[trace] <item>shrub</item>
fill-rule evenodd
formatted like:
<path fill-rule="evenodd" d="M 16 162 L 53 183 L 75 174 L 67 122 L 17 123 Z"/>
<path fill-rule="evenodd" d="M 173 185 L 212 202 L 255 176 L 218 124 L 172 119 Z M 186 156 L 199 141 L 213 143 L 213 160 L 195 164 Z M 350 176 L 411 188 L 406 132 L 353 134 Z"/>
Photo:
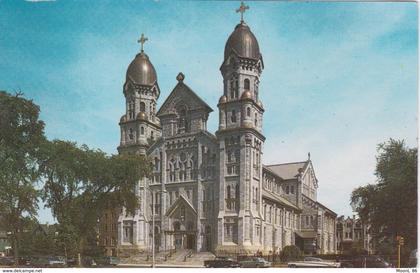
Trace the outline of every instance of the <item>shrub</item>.
<path fill-rule="evenodd" d="M 286 245 L 280 253 L 281 260 L 284 262 L 295 261 L 301 258 L 302 257 L 302 253 L 300 249 L 297 246 L 293 245 L 288 245 L 287 247 Z"/>

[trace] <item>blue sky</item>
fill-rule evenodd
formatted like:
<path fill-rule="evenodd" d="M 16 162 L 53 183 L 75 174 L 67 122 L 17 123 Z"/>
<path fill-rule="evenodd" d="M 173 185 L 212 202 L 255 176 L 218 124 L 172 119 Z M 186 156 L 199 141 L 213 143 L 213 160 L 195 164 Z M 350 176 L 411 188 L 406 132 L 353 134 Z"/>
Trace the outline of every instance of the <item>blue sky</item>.
<path fill-rule="evenodd" d="M 265 65 L 260 86 L 260 94 L 266 110 L 263 124 L 266 137 L 263 162 L 269 164 L 306 160 L 309 151 L 319 182 L 318 200 L 340 214 L 352 215 L 349 200 L 353 187 L 376 181 L 374 176 L 376 145 L 390 138 L 405 139 L 410 146 L 417 145 L 418 12 L 416 3 L 313 3 L 248 1 L 250 8 L 245 15 L 245 20 L 258 39 Z M 119 141 L 118 120 L 125 110 L 122 89 L 128 65 L 139 50 L 137 40 L 142 32 L 150 39 L 145 45 L 145 49 L 157 71 L 161 94 L 159 101 L 160 106 L 176 84 L 175 76 L 181 71 L 186 75 L 185 82 L 215 110 L 209 118 L 209 131 L 216 132 L 218 119 L 217 102 L 222 93 L 222 78 L 219 70 L 223 57 L 224 44 L 241 17 L 234 11 L 240 4 L 236 1 L 64 1 L 32 2 L 21 0 L 0 0 L 0 90 L 16 91 L 21 90 L 41 106 L 41 117 L 46 123 L 47 137 L 71 140 L 115 154 Z M 53 221 L 47 210 L 42 210 L 39 215 L 42 221 Z"/>

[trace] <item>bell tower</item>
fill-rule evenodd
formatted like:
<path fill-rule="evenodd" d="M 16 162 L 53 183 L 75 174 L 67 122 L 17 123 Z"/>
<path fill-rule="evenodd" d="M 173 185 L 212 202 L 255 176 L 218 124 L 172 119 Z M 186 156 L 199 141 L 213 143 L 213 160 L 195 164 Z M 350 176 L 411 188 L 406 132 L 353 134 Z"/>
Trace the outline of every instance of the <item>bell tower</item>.
<path fill-rule="evenodd" d="M 161 129 L 159 119 L 156 115 L 156 107 L 160 92 L 155 69 L 148 56 L 144 51 L 144 43 L 148 40 L 143 33 L 138 41 L 141 45 L 141 50 L 130 64 L 127 70 L 126 77 L 126 81 L 124 85 L 123 90 L 126 101 L 126 112 L 120 119 L 121 136 L 120 145 L 118 148 L 119 153 L 131 153 L 146 154 L 147 149 L 161 134 Z"/>
<path fill-rule="evenodd" d="M 148 39 L 142 34 L 138 41 L 141 45 L 140 53 L 138 53 L 128 67 L 126 75 L 126 80 L 123 88 L 126 104 L 126 112 L 121 118 L 119 123 L 121 132 L 121 138 L 118 150 L 120 154 L 124 153 L 146 155 L 147 150 L 161 135 L 161 130 L 160 121 L 156 114 L 156 107 L 160 92 L 155 69 L 148 56 L 144 51 L 143 46 Z M 148 207 L 146 203 L 148 196 L 145 187 L 149 179 L 143 178 L 139 182 L 135 189 L 136 194 L 139 199 L 139 206 L 133 215 L 127 213 L 123 207 L 118 219 L 118 251 L 121 255 L 139 253 L 137 252 L 147 250 L 149 229 L 149 219 L 147 216 L 147 211 Z"/>
<path fill-rule="evenodd" d="M 241 20 L 227 40 L 224 53 L 224 60 L 220 68 L 221 73 L 223 77 L 224 89 L 218 105 L 219 111 L 219 129 L 216 133 L 219 140 L 220 170 L 218 228 L 219 232 L 218 247 L 220 251 L 245 252 L 254 252 L 261 247 L 261 223 L 262 150 L 265 138 L 262 132 L 262 124 L 264 109 L 259 98 L 259 89 L 260 77 L 264 66 L 257 39 L 243 19 L 243 13 L 250 8 L 242 3 L 237 12 L 241 13 Z"/>

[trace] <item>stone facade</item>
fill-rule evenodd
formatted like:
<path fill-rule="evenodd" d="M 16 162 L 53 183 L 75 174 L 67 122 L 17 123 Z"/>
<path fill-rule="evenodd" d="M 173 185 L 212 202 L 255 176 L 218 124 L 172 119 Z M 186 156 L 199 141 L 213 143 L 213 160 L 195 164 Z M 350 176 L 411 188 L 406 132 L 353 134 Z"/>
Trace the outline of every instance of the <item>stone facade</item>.
<path fill-rule="evenodd" d="M 369 232 L 369 227 L 360 220 L 353 216 L 353 218 L 341 216 L 337 218 L 336 236 L 337 252 L 341 254 L 347 254 L 355 251 L 359 251 L 363 250 L 368 254 L 374 254 L 374 243 L 372 239 L 372 236 Z"/>
<path fill-rule="evenodd" d="M 242 20 L 230 36 L 225 46 L 224 59 L 220 68 L 224 85 L 218 105 L 219 125 L 218 131 L 214 134 L 207 131 L 207 120 L 212 110 L 185 82 L 185 77 L 181 72 L 177 77 L 178 82 L 157 112 L 156 105 L 160 93 L 155 70 L 148 57 L 142 50 L 130 64 L 123 90 L 126 100 L 126 112 L 120 119 L 121 141 L 118 151 L 122 153 L 136 153 L 149 156 L 154 164 L 152 176 L 139 181 L 136 191 L 140 201 L 140 206 L 134 215 L 127 214 L 123 208 L 117 222 L 118 254 L 123 255 L 151 250 L 153 230 L 155 235 L 156 251 L 182 248 L 200 251 L 209 251 L 219 254 L 252 254 L 256 252 L 277 252 L 287 245 L 297 245 L 307 252 L 335 253 L 335 220 L 336 214 L 317 201 L 318 182 L 310 159 L 303 162 L 264 166 L 262 161 L 265 138 L 263 134 L 263 120 L 264 108 L 259 96 L 259 84 L 264 65 L 256 37 Z"/>

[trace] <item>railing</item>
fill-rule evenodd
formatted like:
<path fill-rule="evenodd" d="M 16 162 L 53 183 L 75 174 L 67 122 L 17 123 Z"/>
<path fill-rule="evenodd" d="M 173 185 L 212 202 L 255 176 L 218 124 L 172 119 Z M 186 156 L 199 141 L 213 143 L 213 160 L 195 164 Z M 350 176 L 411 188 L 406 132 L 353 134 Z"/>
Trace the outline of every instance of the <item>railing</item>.
<path fill-rule="evenodd" d="M 191 258 L 193 253 L 193 250 L 189 250 L 187 254 L 184 256 L 184 260 L 182 261 L 186 262 L 187 260 L 187 258 Z"/>

